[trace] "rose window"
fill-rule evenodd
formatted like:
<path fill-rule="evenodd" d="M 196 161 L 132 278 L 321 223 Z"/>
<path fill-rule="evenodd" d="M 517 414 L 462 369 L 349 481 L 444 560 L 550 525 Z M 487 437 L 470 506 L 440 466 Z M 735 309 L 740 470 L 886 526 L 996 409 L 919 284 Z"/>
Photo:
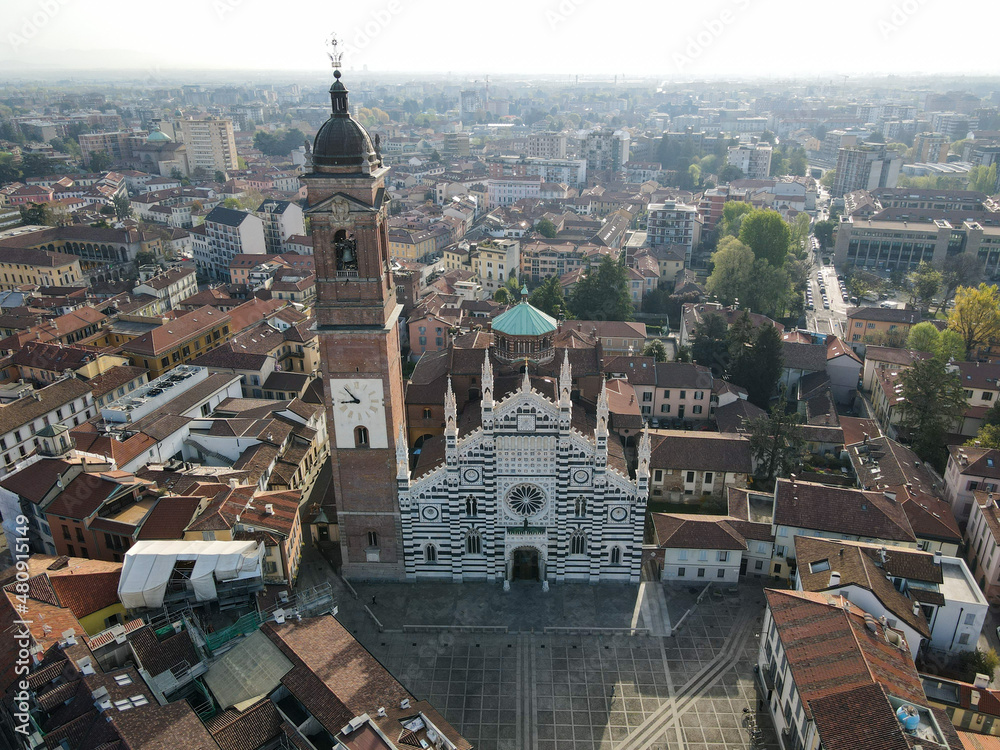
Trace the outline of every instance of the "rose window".
<path fill-rule="evenodd" d="M 515 514 L 526 517 L 533 515 L 540 511 L 544 504 L 544 496 L 540 489 L 532 485 L 526 484 L 516 485 L 509 493 L 507 502 L 510 508 Z"/>

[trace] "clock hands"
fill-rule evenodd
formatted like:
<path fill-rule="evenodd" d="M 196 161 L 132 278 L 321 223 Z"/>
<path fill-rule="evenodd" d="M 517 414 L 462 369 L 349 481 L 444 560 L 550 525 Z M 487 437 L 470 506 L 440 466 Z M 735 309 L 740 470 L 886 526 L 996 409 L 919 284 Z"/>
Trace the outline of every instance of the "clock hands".
<path fill-rule="evenodd" d="M 345 386 L 344 389 L 347 394 L 352 397 L 350 401 L 343 401 L 339 402 L 344 404 L 349 403 L 359 404 L 361 403 L 360 399 L 356 396 Z"/>

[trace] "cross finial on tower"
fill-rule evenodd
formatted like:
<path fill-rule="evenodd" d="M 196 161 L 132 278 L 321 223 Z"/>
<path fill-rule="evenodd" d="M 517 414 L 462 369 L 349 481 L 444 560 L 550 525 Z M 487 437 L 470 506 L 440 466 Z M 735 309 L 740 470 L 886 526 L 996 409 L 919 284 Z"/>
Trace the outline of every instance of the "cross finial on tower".
<path fill-rule="evenodd" d="M 327 50 L 327 54 L 330 60 L 334 73 L 335 78 L 339 79 L 341 76 L 340 69 L 342 66 L 343 48 L 335 32 L 333 32 L 327 38 L 325 44 Z"/>

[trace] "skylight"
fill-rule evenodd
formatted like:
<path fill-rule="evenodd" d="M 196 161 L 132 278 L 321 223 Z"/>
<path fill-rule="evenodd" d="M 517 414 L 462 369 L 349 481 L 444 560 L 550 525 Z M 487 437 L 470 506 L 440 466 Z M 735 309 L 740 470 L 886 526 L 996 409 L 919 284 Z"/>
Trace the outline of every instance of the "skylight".
<path fill-rule="evenodd" d="M 828 559 L 824 559 L 822 560 L 810 563 L 809 567 L 811 573 L 816 573 L 830 570 L 830 564 Z"/>

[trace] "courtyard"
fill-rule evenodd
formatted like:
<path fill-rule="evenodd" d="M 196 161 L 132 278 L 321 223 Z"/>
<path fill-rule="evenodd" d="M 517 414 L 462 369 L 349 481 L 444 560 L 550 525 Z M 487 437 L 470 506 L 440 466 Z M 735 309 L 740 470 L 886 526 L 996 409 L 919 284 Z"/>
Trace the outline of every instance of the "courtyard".
<path fill-rule="evenodd" d="M 753 672 L 764 605 L 761 585 L 750 581 L 726 592 L 664 585 L 554 585 L 545 593 L 537 583 L 518 582 L 508 593 L 495 584 L 358 584 L 354 594 L 337 579 L 341 622 L 417 697 L 427 699 L 475 745 L 483 750 L 634 750 L 657 749 L 719 750 L 752 747 L 743 709 L 758 714 Z M 333 577 L 330 568 L 311 555 L 300 584 L 311 585 L 312 578 Z M 756 716 L 765 732 L 760 748 L 779 748 L 765 712 Z"/>

